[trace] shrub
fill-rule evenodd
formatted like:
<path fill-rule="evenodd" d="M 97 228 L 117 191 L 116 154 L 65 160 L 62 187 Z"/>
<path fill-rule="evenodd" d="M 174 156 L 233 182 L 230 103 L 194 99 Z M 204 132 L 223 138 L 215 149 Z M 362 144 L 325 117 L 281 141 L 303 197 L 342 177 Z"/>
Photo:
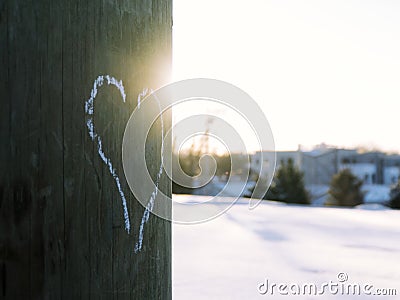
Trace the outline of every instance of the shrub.
<path fill-rule="evenodd" d="M 391 188 L 390 195 L 390 199 L 389 206 L 392 208 L 396 209 L 400 209 L 400 180 L 396 185 Z"/>
<path fill-rule="evenodd" d="M 349 169 L 344 169 L 338 173 L 333 176 L 330 185 L 329 192 L 329 196 L 328 200 L 327 205 L 348 206 L 355 206 L 363 203 L 364 196 L 361 190 L 361 187 L 363 182 L 356 177 Z"/>
<path fill-rule="evenodd" d="M 294 164 L 293 159 L 288 159 L 287 163 L 284 161 L 281 162 L 281 166 L 277 171 L 275 175 L 272 183 L 269 189 L 264 198 L 265 199 L 281 201 L 286 203 L 309 204 L 310 202 L 310 198 L 305 188 L 304 183 L 304 175 Z"/>

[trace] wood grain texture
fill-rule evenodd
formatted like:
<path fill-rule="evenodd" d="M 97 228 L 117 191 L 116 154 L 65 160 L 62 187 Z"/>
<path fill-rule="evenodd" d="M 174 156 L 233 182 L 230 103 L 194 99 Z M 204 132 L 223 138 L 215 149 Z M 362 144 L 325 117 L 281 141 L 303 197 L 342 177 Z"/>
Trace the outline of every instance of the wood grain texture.
<path fill-rule="evenodd" d="M 136 104 L 137 96 L 144 88 L 156 89 L 167 82 L 171 63 L 172 0 L 85 0 L 45 0 L 39 1 L 17 0 L 0 0 L 0 139 L 0 299 L 171 299 L 171 223 L 152 215 L 146 226 L 142 250 L 135 255 L 134 250 L 144 209 L 131 193 L 124 177 L 121 159 L 121 146 L 125 125 Z M 96 76 L 109 74 L 123 81 L 127 96 L 126 103 L 122 102 L 118 90 L 112 87 L 102 87 L 96 99 L 94 119 L 98 132 L 102 135 L 104 151 L 113 162 L 126 196 L 132 229 L 129 236 L 125 230 L 121 199 L 112 176 L 98 154 L 96 145 L 89 137 L 85 122 L 85 102 L 89 97 Z M 154 152 L 147 155 L 150 172 L 156 174 L 160 161 L 160 124 L 156 124 L 150 133 L 147 148 Z M 160 187 L 166 195 L 171 193 L 170 180 L 163 174 Z M 164 122 L 169 123 L 170 119 L 164 117 Z"/>

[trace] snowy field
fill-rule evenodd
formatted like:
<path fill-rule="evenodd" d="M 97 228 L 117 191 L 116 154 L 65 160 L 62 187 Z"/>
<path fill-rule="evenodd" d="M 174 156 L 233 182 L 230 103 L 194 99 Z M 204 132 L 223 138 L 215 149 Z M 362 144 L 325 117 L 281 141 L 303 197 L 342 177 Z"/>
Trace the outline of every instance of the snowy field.
<path fill-rule="evenodd" d="M 400 299 L 400 211 L 385 209 L 378 205 L 356 209 L 349 209 L 297 206 L 264 201 L 254 210 L 249 210 L 245 199 L 242 199 L 225 214 L 209 222 L 197 225 L 173 225 L 173 299 L 340 299 Z M 201 196 L 190 196 L 180 195 L 175 197 L 179 202 L 192 201 L 201 202 Z M 317 293 L 324 291 L 324 295 L 314 295 L 314 290 L 309 296 L 307 285 L 313 285 L 317 288 Z M 397 296 L 378 296 L 373 293 L 393 293 L 393 289 L 397 289 Z M 331 280 L 333 296 L 329 291 L 327 285 Z M 352 295 L 353 291 L 358 292 L 358 285 L 362 295 Z M 271 287 L 276 285 L 271 296 Z M 364 290 L 372 295 L 362 294 Z M 301 295 L 293 295 L 300 290 Z M 279 292 L 277 285 L 282 285 Z M 355 283 L 354 288 L 348 286 Z M 266 291 L 266 281 L 269 287 Z"/>

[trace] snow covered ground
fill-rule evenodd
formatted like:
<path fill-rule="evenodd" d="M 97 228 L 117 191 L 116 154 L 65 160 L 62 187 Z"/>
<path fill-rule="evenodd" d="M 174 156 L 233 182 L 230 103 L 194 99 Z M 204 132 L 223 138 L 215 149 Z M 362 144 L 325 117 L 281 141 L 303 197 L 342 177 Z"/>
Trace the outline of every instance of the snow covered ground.
<path fill-rule="evenodd" d="M 330 208 L 288 205 L 272 202 L 264 201 L 254 210 L 249 211 L 246 199 L 242 199 L 225 214 L 209 222 L 197 225 L 173 225 L 173 299 L 180 299 L 354 299 L 400 299 L 400 212 L 382 207 L 351 209 Z M 301 295 L 291 295 L 302 288 L 314 283 L 320 293 L 325 288 L 324 295 L 308 295 L 307 291 Z M 380 289 L 397 289 L 397 296 L 367 296 L 362 294 L 364 289 L 372 294 Z M 353 288 L 349 286 L 350 282 L 360 286 L 361 295 L 342 296 L 341 288 L 348 289 L 351 295 Z M 180 195 L 175 198 L 181 202 L 202 202 L 199 196 Z M 336 295 L 331 295 L 324 283 L 333 283 L 332 291 L 339 289 Z M 277 288 L 280 283 L 286 285 L 281 291 L 290 295 L 281 295 Z M 276 285 L 271 296 L 272 284 Z M 268 292 L 264 283 L 268 280 Z M 337 274 L 344 281 L 340 283 Z M 262 295 L 258 289 L 266 294 Z M 385 290 L 381 292 L 394 292 Z"/>

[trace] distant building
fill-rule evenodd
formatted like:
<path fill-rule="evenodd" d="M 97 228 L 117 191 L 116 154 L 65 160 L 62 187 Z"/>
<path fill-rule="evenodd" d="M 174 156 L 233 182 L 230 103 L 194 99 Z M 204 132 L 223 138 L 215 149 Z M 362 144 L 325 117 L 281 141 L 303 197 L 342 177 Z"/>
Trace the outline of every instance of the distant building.
<path fill-rule="evenodd" d="M 382 152 L 372 152 L 360 153 L 354 149 L 341 149 L 327 146 L 323 144 L 310 151 L 304 151 L 300 148 L 296 151 L 276 151 L 276 168 L 279 168 L 282 161 L 286 161 L 291 158 L 294 163 L 304 174 L 304 180 L 306 185 L 328 185 L 333 175 L 346 168 L 350 169 L 359 179 L 363 180 L 364 184 L 381 184 L 388 185 L 396 183 L 400 177 L 400 155 L 388 155 Z M 267 177 L 266 171 L 269 165 L 273 160 L 274 153 L 269 151 L 264 152 L 256 152 L 252 157 L 250 169 L 258 173 L 261 168 L 261 157 L 263 157 L 262 175 Z"/>

